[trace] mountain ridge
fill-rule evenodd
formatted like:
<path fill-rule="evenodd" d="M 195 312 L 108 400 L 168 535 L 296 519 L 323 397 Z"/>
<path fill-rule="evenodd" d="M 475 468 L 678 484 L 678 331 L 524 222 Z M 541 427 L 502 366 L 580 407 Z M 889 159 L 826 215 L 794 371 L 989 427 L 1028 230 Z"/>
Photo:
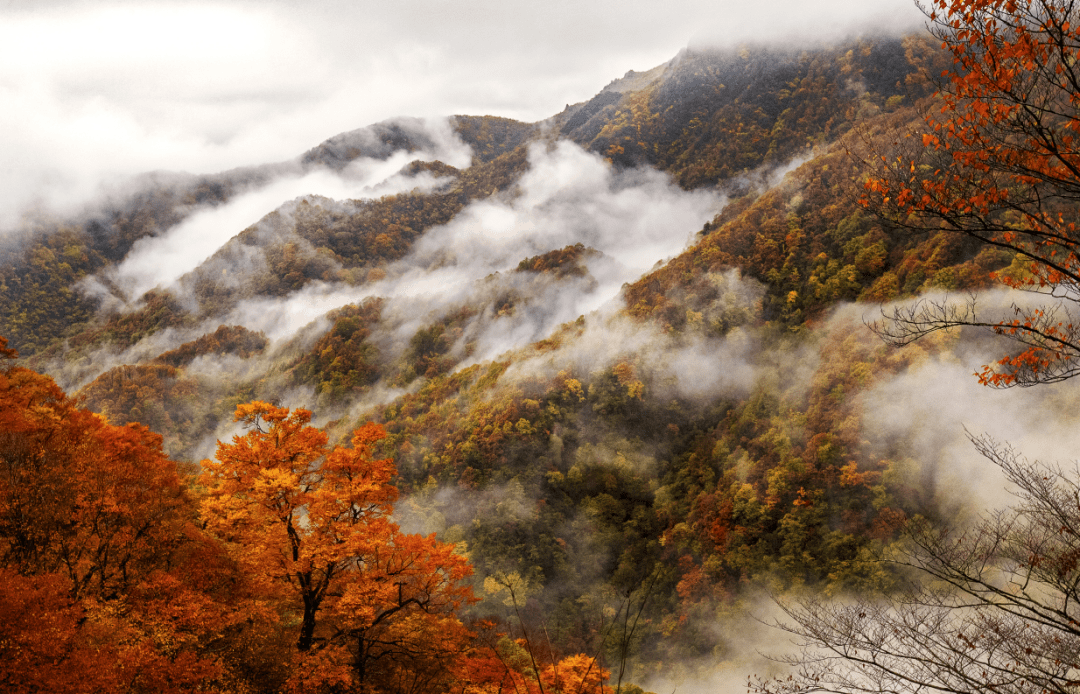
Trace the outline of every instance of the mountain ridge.
<path fill-rule="evenodd" d="M 593 627 L 618 600 L 641 601 L 642 631 L 633 644 L 635 682 L 699 656 L 728 657 L 737 638 L 711 626 L 742 609 L 752 587 L 890 590 L 898 577 L 867 560 L 893 543 L 904 518 L 946 516 L 932 470 L 945 463 L 946 445 L 924 460 L 924 439 L 895 436 L 880 426 L 877 398 L 895 383 L 922 378 L 922 369 L 978 350 L 947 335 L 900 353 L 877 342 L 856 314 L 860 306 L 935 291 L 986 288 L 992 271 L 1008 271 L 1016 259 L 939 233 L 916 238 L 858 205 L 860 146 L 887 151 L 894 132 L 921 124 L 918 107 L 934 97 L 923 73 L 939 56 L 924 38 L 870 37 L 813 49 L 749 45 L 720 51 L 686 50 L 674 61 L 614 80 L 589 100 L 533 125 L 491 116 L 457 116 L 435 123 L 403 118 L 335 135 L 297 157 L 294 174 L 325 173 L 357 198 L 302 193 L 231 229 L 208 258 L 193 259 L 174 283 L 128 297 L 120 263 L 202 212 L 225 209 L 253 191 L 223 173 L 152 188 L 86 221 L 40 222 L 0 264 L 0 328 L 31 366 L 49 371 L 115 424 L 140 421 L 162 434 L 169 454 L 193 463 L 234 433 L 231 412 L 255 398 L 313 409 L 333 440 L 344 440 L 360 421 L 377 420 L 388 432 L 376 451 L 397 462 L 401 522 L 460 544 L 481 576 L 516 575 L 532 590 L 523 618 L 489 595 L 475 609 L 505 623 L 549 627 L 556 650 L 601 652 Z"/>

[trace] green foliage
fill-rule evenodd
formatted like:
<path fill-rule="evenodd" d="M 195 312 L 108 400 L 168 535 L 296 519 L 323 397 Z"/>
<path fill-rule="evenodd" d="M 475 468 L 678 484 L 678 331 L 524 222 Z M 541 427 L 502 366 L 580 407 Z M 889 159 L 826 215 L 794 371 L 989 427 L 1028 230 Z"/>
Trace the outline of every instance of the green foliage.
<path fill-rule="evenodd" d="M 684 50 L 645 87 L 623 93 L 606 90 L 587 103 L 559 115 L 562 134 L 622 165 L 645 163 L 672 174 L 682 187 L 693 188 L 728 182 L 763 165 L 781 164 L 816 144 L 831 142 L 849 129 L 854 122 L 899 104 L 894 97 L 909 96 L 920 88 L 904 83 L 912 68 L 902 39 L 881 38 L 806 50 L 752 45 L 720 51 Z"/>
<path fill-rule="evenodd" d="M 372 327 L 380 318 L 383 302 L 379 299 L 368 299 L 358 305 L 349 305 L 330 312 L 326 317 L 332 326 L 312 347 L 309 351 L 294 362 L 288 369 L 290 380 L 295 384 L 309 384 L 314 386 L 321 399 L 329 403 L 338 401 L 344 397 L 361 393 L 380 377 L 377 349 L 366 341 Z"/>
<path fill-rule="evenodd" d="M 166 352 L 158 356 L 155 361 L 175 367 L 183 367 L 199 356 L 214 354 L 217 355 L 234 354 L 242 358 L 249 358 L 264 351 L 269 341 L 263 333 L 255 332 L 241 326 L 228 326 L 222 325 L 214 332 L 200 337 L 192 342 L 186 343 L 177 349 Z"/>
<path fill-rule="evenodd" d="M 109 199 L 80 219 L 58 219 L 42 214 L 25 218 L 21 227 L 0 242 L 0 334 L 5 334 L 24 357 L 30 357 L 62 338 L 75 336 L 92 321 L 98 301 L 84 295 L 77 286 L 78 282 L 109 264 L 119 262 L 139 239 L 156 235 L 177 224 L 197 209 L 220 204 L 245 187 L 264 181 L 276 171 L 272 165 L 201 177 L 176 174 L 150 174 L 134 182 L 137 187 L 134 193 Z"/>
<path fill-rule="evenodd" d="M 403 257 L 422 233 L 433 226 L 446 223 L 469 202 L 510 187 L 525 168 L 525 148 L 522 146 L 461 172 L 450 190 L 428 194 L 412 192 L 371 200 L 351 201 L 343 206 L 323 204 L 317 199 L 302 201 L 295 211 L 295 233 L 308 242 L 318 251 L 324 249 L 336 260 L 347 268 L 371 266 Z M 241 235 L 240 242 L 255 243 L 256 231 L 252 229 Z"/>
<path fill-rule="evenodd" d="M 35 368 L 43 368 L 52 360 L 62 358 L 66 363 L 91 362 L 97 350 L 103 348 L 115 350 L 131 347 L 143 338 L 165 328 L 192 328 L 195 324 L 194 318 L 170 290 L 153 289 L 144 294 L 139 306 L 131 311 L 97 315 L 97 320 L 78 326 L 79 330 L 63 341 L 54 341 L 48 347 L 29 357 L 26 361 Z"/>
<path fill-rule="evenodd" d="M 906 517 L 925 510 L 905 466 L 892 462 L 903 457 L 866 449 L 856 394 L 907 366 L 915 353 L 896 354 L 854 328 L 836 328 L 825 335 L 821 361 L 807 389 L 784 390 L 763 380 L 749 397 L 723 400 L 704 406 L 685 401 L 658 402 L 651 394 L 654 385 L 628 360 L 594 373 L 505 380 L 506 362 L 431 376 L 415 393 L 404 395 L 380 412 L 389 433 L 385 450 L 396 452 L 403 487 L 434 528 L 465 541 L 478 574 L 515 573 L 534 588 L 529 603 L 568 639 L 579 639 L 599 613 L 566 607 L 607 591 L 627 595 L 656 580 L 634 653 L 652 662 L 685 656 L 710 640 L 694 624 L 737 596 L 747 582 L 768 582 L 783 587 L 806 585 L 829 593 L 854 587 L 887 590 L 894 578 L 871 560 Z M 416 342 L 434 346 L 440 332 L 426 328 Z"/>
<path fill-rule="evenodd" d="M 514 150 L 537 136 L 540 127 L 535 124 L 528 124 L 506 118 L 490 116 L 464 116 L 458 115 L 451 118 L 454 131 L 473 149 L 474 161 L 485 163 Z"/>
<path fill-rule="evenodd" d="M 579 243 L 522 260 L 517 267 L 517 271 L 522 272 L 549 273 L 559 278 L 570 276 L 582 277 L 588 274 L 586 263 L 589 259 L 599 256 L 600 252 Z"/>
<path fill-rule="evenodd" d="M 906 234 L 884 220 L 873 218 L 859 208 L 850 183 L 858 174 L 849 158 L 838 146 L 802 166 L 779 185 L 721 215 L 708 226 L 703 240 L 659 269 L 628 286 L 623 292 L 632 315 L 659 321 L 666 329 L 681 331 L 694 327 L 686 317 L 703 306 L 717 310 L 717 290 L 710 288 L 710 280 L 731 267 L 765 284 L 766 292 L 759 305 L 764 318 L 787 327 L 799 327 L 839 302 L 856 300 L 883 301 L 933 288 L 957 290 L 986 288 L 991 283 L 990 273 L 1011 261 L 1009 254 L 987 253 L 965 238 L 944 231 L 922 238 Z M 749 321 L 757 315 L 748 307 L 730 319 L 721 315 L 719 329 Z M 918 115 L 911 109 L 908 118 Z"/>
<path fill-rule="evenodd" d="M 104 262 L 104 258 L 86 247 L 83 234 L 78 229 L 63 227 L 46 237 L 34 242 L 20 253 L 5 249 L 0 267 L 0 332 L 9 336 L 12 346 L 28 356 L 42 349 L 58 337 L 69 335 L 93 316 L 94 303 L 81 295 L 74 285 Z"/>

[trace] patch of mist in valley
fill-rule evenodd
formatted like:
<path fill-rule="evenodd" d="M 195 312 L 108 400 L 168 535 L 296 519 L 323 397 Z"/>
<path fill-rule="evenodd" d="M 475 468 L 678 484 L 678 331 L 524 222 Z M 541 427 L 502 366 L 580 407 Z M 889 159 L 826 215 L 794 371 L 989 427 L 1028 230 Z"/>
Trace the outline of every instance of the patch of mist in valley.
<path fill-rule="evenodd" d="M 407 122 L 417 139 L 431 145 L 430 149 L 413 150 L 399 149 L 379 158 L 358 156 L 336 170 L 326 168 L 304 169 L 298 165 L 254 190 L 241 194 L 224 204 L 195 212 L 179 224 L 155 236 L 139 239 L 120 263 L 104 272 L 102 278 L 87 278 L 87 293 L 101 296 L 103 286 L 119 288 L 123 304 L 132 303 L 153 287 L 169 287 L 186 273 L 194 269 L 240 232 L 281 206 L 282 202 L 306 196 L 320 196 L 336 200 L 351 199 L 370 199 L 412 190 L 432 190 L 441 181 L 427 173 L 414 177 L 402 175 L 401 170 L 411 161 L 442 161 L 456 167 L 468 167 L 472 154 L 470 148 L 452 131 L 446 118 L 428 121 Z M 361 130 L 357 136 L 366 135 L 365 143 L 376 138 L 367 130 Z M 376 148 L 369 143 L 368 150 Z"/>
<path fill-rule="evenodd" d="M 598 281 L 586 291 L 572 290 L 568 293 L 578 299 L 547 323 L 552 327 L 595 309 L 616 298 L 623 283 L 637 279 L 651 267 L 685 249 L 697 231 L 720 210 L 725 200 L 709 192 L 685 192 L 674 185 L 666 175 L 647 169 L 615 171 L 602 158 L 562 140 L 550 148 L 541 142 L 529 147 L 529 169 L 518 183 L 519 194 L 510 199 L 493 198 L 472 204 L 446 225 L 427 231 L 407 258 L 386 268 L 387 278 L 371 287 L 374 295 L 392 298 L 400 296 L 421 297 L 437 306 L 447 296 L 451 303 L 463 300 L 475 282 L 495 273 L 512 271 L 521 260 L 578 243 L 601 252 L 605 259 L 588 262 L 589 271 Z"/>
<path fill-rule="evenodd" d="M 649 170 L 616 172 L 599 157 L 563 141 L 551 149 L 536 144 L 530 151 L 530 171 L 520 180 L 520 195 L 506 200 L 494 198 L 471 204 L 446 225 L 429 230 L 405 259 L 384 266 L 385 278 L 360 285 L 316 281 L 285 297 L 258 297 L 241 302 L 219 321 L 266 332 L 273 341 L 286 340 L 317 315 L 373 296 L 386 299 L 380 330 L 390 334 L 372 336 L 399 345 L 419 328 L 460 307 L 474 303 L 482 305 L 498 295 L 515 295 L 518 305 L 511 315 L 481 314 L 467 333 L 476 346 L 474 361 L 485 360 L 545 337 L 557 326 L 616 301 L 623 284 L 636 279 L 658 262 L 684 250 L 697 232 L 721 207 L 724 200 L 712 193 L 680 191 L 665 175 Z M 515 270 L 520 260 L 578 243 L 602 253 L 586 262 L 589 277 L 556 279 Z"/>
<path fill-rule="evenodd" d="M 1080 441 L 1072 415 L 1080 404 L 1076 385 L 1067 382 L 1033 389 L 994 390 L 980 385 L 973 374 L 1011 348 L 1009 340 L 966 328 L 935 343 L 897 372 L 876 378 L 867 388 L 851 395 L 854 410 L 861 419 L 860 433 L 866 452 L 895 460 L 897 471 L 920 497 L 916 502 L 945 521 L 960 525 L 1015 501 L 998 468 L 979 454 L 967 437 L 987 433 L 1010 444 L 1024 457 L 1049 461 L 1073 460 Z M 624 359 L 633 362 L 655 397 L 707 402 L 741 397 L 760 387 L 797 397 L 807 392 L 822 361 L 822 342 L 831 332 L 854 333 L 861 342 L 879 344 L 865 325 L 875 309 L 859 303 L 836 307 L 795 347 L 770 340 L 757 328 L 736 328 L 725 336 L 671 335 L 619 314 L 586 316 L 585 326 L 554 350 L 528 356 L 527 351 L 518 352 L 499 381 L 505 384 L 548 379 L 563 369 L 585 377 Z M 749 592 L 731 604 L 720 606 L 711 618 L 691 618 L 695 630 L 713 637 L 713 653 L 661 672 L 637 669 L 633 681 L 651 691 L 744 692 L 748 675 L 778 676 L 784 668 L 771 659 L 794 650 L 786 636 L 766 624 L 781 613 L 768 595 Z M 409 532 L 436 532 L 448 540 L 460 539 L 463 529 L 501 513 L 513 518 L 534 517 L 537 499 L 521 500 L 522 488 L 497 485 L 472 492 L 455 486 L 424 490 L 402 501 L 394 516 Z M 594 574 L 597 559 L 584 550 L 596 529 L 586 517 L 574 520 L 566 551 L 587 583 Z M 979 295 L 979 305 L 988 314 L 1029 298 L 1004 289 Z M 599 456 L 610 464 L 617 456 L 616 449 L 585 442 L 577 451 L 579 457 Z M 755 297 L 761 289 L 742 279 L 744 296 Z M 636 464 L 648 475 L 647 455 Z M 664 384 L 668 392 L 656 393 L 656 384 Z"/>
<path fill-rule="evenodd" d="M 673 666 L 650 667 L 644 666 L 639 669 L 640 678 L 633 681 L 646 691 L 661 694 L 671 692 L 691 694 L 747 694 L 749 679 L 782 677 L 788 673 L 788 666 L 776 660 L 794 654 L 798 648 L 770 625 L 776 620 L 783 620 L 784 616 L 771 594 L 757 586 L 748 586 L 740 597 L 719 609 L 715 622 L 698 626 L 702 631 L 711 635 L 716 646 L 710 654 L 682 660 Z"/>
<path fill-rule="evenodd" d="M 755 357 L 760 354 L 759 343 L 751 331 L 736 328 L 722 338 L 699 335 L 672 335 L 649 323 L 644 323 L 619 313 L 606 316 L 598 313 L 586 317 L 584 329 L 580 335 L 567 339 L 557 349 L 515 359 L 500 380 L 507 383 L 538 379 L 550 379 L 563 369 L 582 376 L 597 373 L 621 361 L 631 360 L 640 373 L 660 392 L 654 393 L 664 399 L 678 397 L 701 402 L 723 396 L 737 397 L 746 394 L 760 376 Z"/>
<path fill-rule="evenodd" d="M 284 297 L 256 296 L 239 302 L 225 314 L 204 321 L 189 331 L 168 330 L 119 353 L 107 347 L 80 358 L 75 365 L 54 362 L 47 368 L 71 388 L 78 388 L 113 366 L 141 361 L 224 324 L 239 325 L 265 333 L 276 344 L 290 340 L 301 330 L 317 339 L 311 320 L 331 310 L 372 297 L 386 298 L 382 320 L 371 339 L 386 353 L 400 353 L 416 330 L 465 305 L 486 306 L 464 326 L 464 338 L 454 348 L 466 367 L 544 338 L 562 324 L 596 311 L 618 312 L 621 287 L 689 246 L 704 223 L 722 208 L 726 199 L 714 193 L 682 191 L 662 173 L 648 169 L 616 171 L 599 157 L 563 140 L 553 145 L 534 144 L 529 153 L 530 168 L 519 183 L 517 195 L 499 195 L 470 205 L 446 225 L 428 230 L 407 257 L 383 267 L 384 279 L 358 285 L 317 280 Z M 280 179 L 272 185 L 195 216 L 165 234 L 139 242 L 119 266 L 82 282 L 83 291 L 103 298 L 107 309 L 123 310 L 139 306 L 134 297 L 164 276 L 176 278 L 242 229 L 259 205 L 270 205 L 272 192 L 320 181 L 334 187 L 352 185 L 337 175 L 322 169 L 306 177 Z M 555 277 L 513 271 L 520 260 L 577 243 L 601 252 L 585 260 L 586 277 Z M 224 286 L 238 285 L 265 263 L 258 248 L 230 242 L 199 268 Z M 384 161 L 359 159 L 345 168 L 374 167 L 378 172 L 362 174 L 367 182 L 400 169 L 400 159 L 420 157 L 399 151 Z M 447 134 L 431 125 L 436 152 L 459 164 L 465 155 Z M 188 226 L 202 229 L 208 244 L 172 254 Z M 779 170 L 762 171 L 754 180 L 774 184 L 801 159 Z M 391 176 L 382 186 L 433 185 L 435 181 Z M 491 304 L 500 297 L 514 299 L 513 311 L 496 313 Z M 193 304 L 181 281 L 171 286 L 184 304 Z M 695 347 L 683 346 L 681 359 L 692 359 Z M 288 226 L 289 204 L 277 208 Z M 339 204 L 330 198 L 319 198 L 319 204 Z M 135 288 L 117 293 L 115 287 Z"/>
<path fill-rule="evenodd" d="M 1080 410 L 1080 392 L 1072 380 L 1035 387 L 997 389 L 980 385 L 975 374 L 1017 348 L 1014 341 L 977 328 L 962 328 L 942 338 L 946 348 L 894 376 L 886 378 L 858 396 L 865 419 L 864 428 L 873 434 L 872 443 L 883 453 L 902 445 L 917 470 L 925 491 L 941 509 L 951 509 L 966 515 L 1004 508 L 1015 501 L 999 468 L 978 454 L 969 437 L 986 435 L 1007 443 L 1025 458 L 1050 462 L 1074 461 L 1080 448 L 1080 437 L 1073 414 Z M 1045 303 L 1046 297 L 1012 290 L 1000 289 L 980 293 L 975 299 L 982 318 L 1013 316 L 1013 307 Z M 929 293 L 922 300 L 968 302 L 968 297 L 950 297 Z"/>
<path fill-rule="evenodd" d="M 61 388 L 70 393 L 76 392 L 102 374 L 118 366 L 142 363 L 153 359 L 159 355 L 194 339 L 208 331 L 190 330 L 167 328 L 142 338 L 130 347 L 122 349 L 106 346 L 74 357 L 63 353 L 42 363 L 40 368 L 55 380 Z"/>

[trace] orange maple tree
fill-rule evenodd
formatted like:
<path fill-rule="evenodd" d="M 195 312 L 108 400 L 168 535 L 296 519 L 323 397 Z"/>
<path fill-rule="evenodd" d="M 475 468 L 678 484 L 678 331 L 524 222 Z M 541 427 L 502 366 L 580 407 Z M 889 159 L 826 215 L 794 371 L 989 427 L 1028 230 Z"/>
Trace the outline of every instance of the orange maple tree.
<path fill-rule="evenodd" d="M 1038 306 L 1015 305 L 1012 316 L 985 318 L 977 312 L 974 299 L 963 304 L 926 300 L 896 310 L 880 328 L 885 338 L 901 345 L 935 330 L 964 325 L 982 326 L 1020 342 L 1022 349 L 983 369 L 979 377 L 984 384 L 1001 387 L 1057 381 L 1080 374 L 1080 321 L 1073 318 L 1068 307 L 1080 299 L 1080 231 L 1076 226 L 1080 197 L 1080 63 L 1080 18 L 1072 0 L 934 0 L 922 8 L 931 21 L 931 29 L 954 59 L 954 69 L 943 72 L 937 99 L 924 115 L 925 128 L 895 143 L 891 153 L 873 155 L 874 174 L 867 181 L 863 205 L 889 214 L 902 225 L 917 229 L 950 229 L 1015 255 L 1019 263 L 997 277 L 1009 286 L 1050 296 Z"/>
<path fill-rule="evenodd" d="M 610 675 L 609 671 L 601 666 L 595 657 L 582 654 L 571 655 L 543 666 L 530 667 L 525 640 L 514 642 L 503 636 L 500 642 L 501 648 L 491 645 L 489 654 L 478 650 L 461 660 L 456 684 L 464 694 L 505 694 L 512 691 L 518 694 L 613 694 L 614 688 L 605 684 Z"/>
<path fill-rule="evenodd" d="M 227 676 L 220 660 L 205 651 L 239 617 L 214 597 L 216 580 L 233 581 L 227 570 L 211 579 L 194 568 L 192 560 L 214 567 L 215 546 L 194 525 L 194 509 L 175 466 L 161 451 L 161 438 L 140 425 L 112 426 L 99 416 L 77 406 L 49 377 L 16 366 L 0 367 L 0 663 L 0 691 L 130 692 L 137 691 L 177 692 L 219 686 Z M 0 337 L 0 359 L 15 357 Z"/>
<path fill-rule="evenodd" d="M 208 529 L 229 543 L 236 558 L 268 596 L 276 596 L 289 619 L 297 621 L 295 687 L 304 691 L 332 685 L 376 691 L 411 691 L 428 688 L 434 679 L 449 677 L 451 660 L 464 649 L 470 634 L 455 614 L 473 598 L 466 581 L 472 570 L 465 558 L 434 538 L 402 533 L 390 518 L 398 493 L 391 481 L 397 471 L 391 459 L 375 459 L 371 446 L 386 435 L 381 426 L 369 423 L 355 430 L 351 447 L 328 447 L 326 433 L 310 425 L 311 412 L 302 409 L 290 410 L 263 401 L 239 406 L 234 417 L 250 430 L 218 446 L 216 461 L 204 460 L 201 480 L 208 490 L 202 507 Z"/>

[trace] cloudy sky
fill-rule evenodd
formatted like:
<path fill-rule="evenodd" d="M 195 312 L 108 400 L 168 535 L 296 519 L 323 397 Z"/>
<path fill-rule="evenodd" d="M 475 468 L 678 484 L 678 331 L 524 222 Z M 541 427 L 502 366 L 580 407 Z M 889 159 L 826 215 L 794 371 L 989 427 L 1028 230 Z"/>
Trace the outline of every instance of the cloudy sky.
<path fill-rule="evenodd" d="M 629 69 L 646 70 L 671 58 L 685 45 L 764 38 L 833 34 L 871 27 L 918 26 L 920 18 L 912 0 L 549 0 L 366 0 L 179 2 L 0 1 L 0 226 L 11 227 L 17 211 L 31 200 L 71 204 L 91 196 L 102 182 L 146 170 L 169 169 L 200 173 L 291 158 L 333 134 L 399 115 L 493 114 L 530 121 L 542 119 L 588 97 Z"/>

